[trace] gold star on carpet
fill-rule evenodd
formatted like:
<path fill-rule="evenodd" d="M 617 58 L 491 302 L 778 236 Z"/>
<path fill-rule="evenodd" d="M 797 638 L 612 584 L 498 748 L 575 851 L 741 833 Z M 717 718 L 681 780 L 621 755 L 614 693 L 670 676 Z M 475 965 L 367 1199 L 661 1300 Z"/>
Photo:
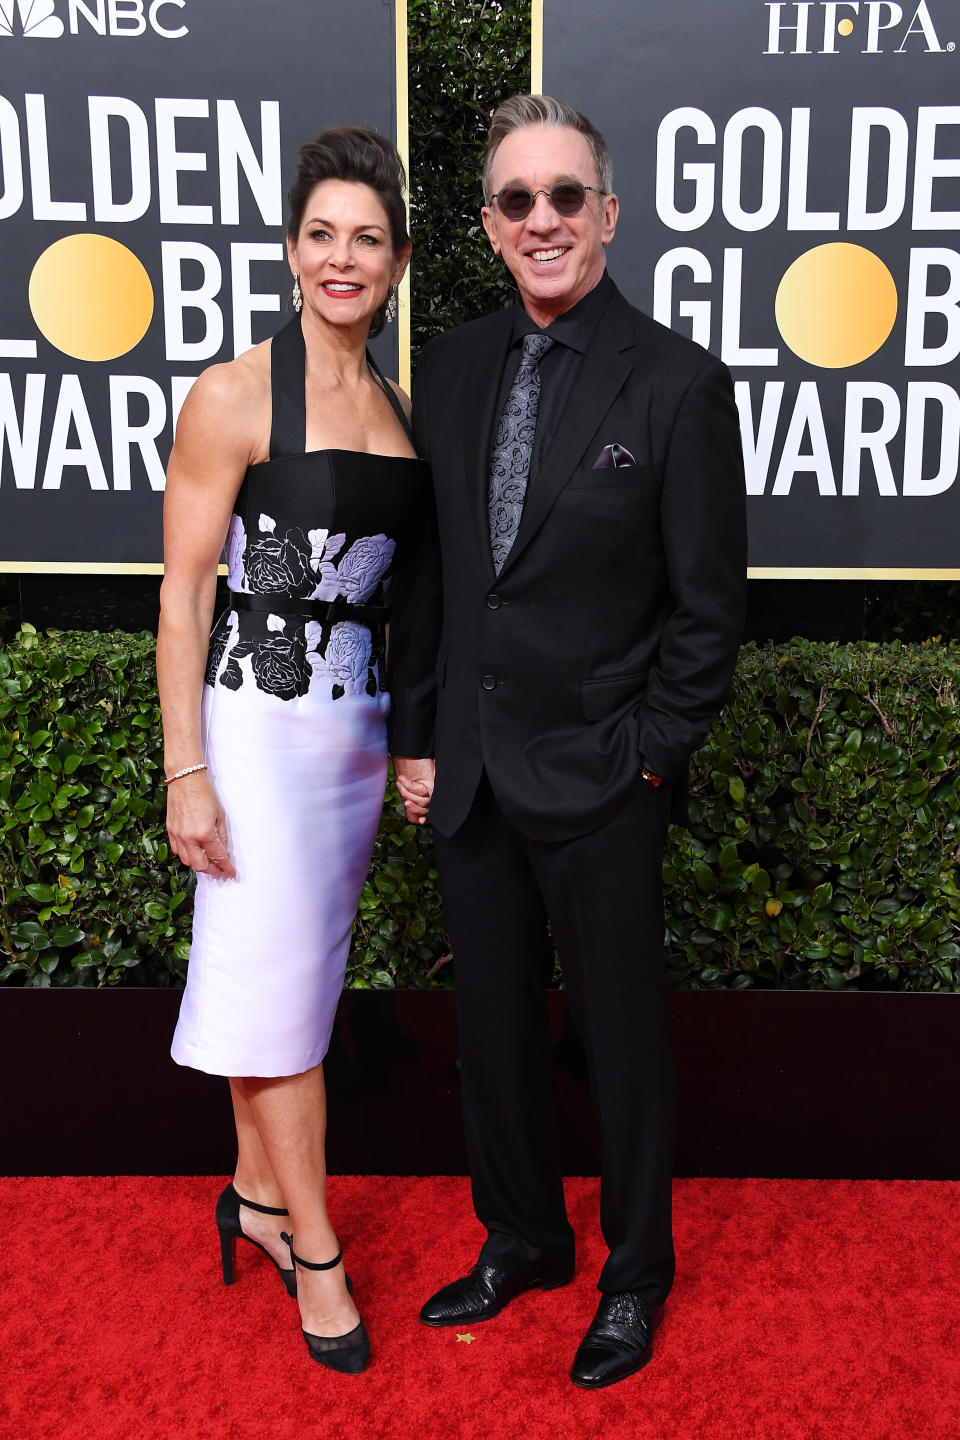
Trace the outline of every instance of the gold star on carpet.
<path fill-rule="evenodd" d="M 465 1334 L 457 1334 L 456 1338 L 457 1342 L 469 1343 L 473 1343 L 475 1339 L 469 1332 Z"/>

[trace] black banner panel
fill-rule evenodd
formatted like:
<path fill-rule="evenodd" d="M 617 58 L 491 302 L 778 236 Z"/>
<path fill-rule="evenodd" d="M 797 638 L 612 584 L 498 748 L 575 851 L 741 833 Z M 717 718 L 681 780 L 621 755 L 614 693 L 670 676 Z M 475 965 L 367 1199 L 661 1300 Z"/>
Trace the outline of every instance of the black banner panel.
<path fill-rule="evenodd" d="M 228 360 L 274 332 L 281 322 L 291 284 L 284 251 L 285 197 L 301 142 L 326 125 L 354 123 L 397 136 L 398 51 L 395 12 L 390 0 L 277 0 L 0 0 L 0 565 L 5 569 L 149 570 L 160 562 L 163 473 L 178 412 L 195 377 L 210 363 Z M 387 374 L 398 372 L 398 328 L 392 325 L 375 347 Z"/>
<path fill-rule="evenodd" d="M 960 575 L 960 399 L 957 388 L 960 347 L 960 14 L 952 0 L 807 0 L 803 4 L 752 0 L 687 0 L 671 7 L 618 0 L 543 0 L 534 10 L 535 85 L 585 111 L 610 141 L 622 217 L 609 254 L 610 271 L 632 302 L 721 356 L 733 372 L 742 429 L 749 500 L 751 573 L 758 575 Z"/>

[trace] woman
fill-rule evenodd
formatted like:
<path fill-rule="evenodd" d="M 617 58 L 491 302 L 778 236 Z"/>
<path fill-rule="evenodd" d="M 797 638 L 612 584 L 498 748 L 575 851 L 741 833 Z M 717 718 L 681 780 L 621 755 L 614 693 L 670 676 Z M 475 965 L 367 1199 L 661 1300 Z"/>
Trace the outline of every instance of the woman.
<path fill-rule="evenodd" d="M 178 1062 L 229 1076 L 238 1138 L 237 1173 L 216 1204 L 225 1282 L 232 1283 L 235 1240 L 243 1237 L 267 1253 L 297 1301 L 312 1358 L 340 1372 L 359 1373 L 369 1360 L 369 1341 L 353 1301 L 325 1201 L 325 1100 L 322 1067 L 344 974 L 351 928 L 381 814 L 387 762 L 384 633 L 388 595 L 394 611 L 390 650 L 396 748 L 413 757 L 429 749 L 429 733 L 414 702 L 421 671 L 414 616 L 431 516 L 428 470 L 413 454 L 406 397 L 382 377 L 365 349 L 367 338 L 381 329 L 409 260 L 401 162 L 393 145 L 372 131 L 347 128 L 325 131 L 303 147 L 290 201 L 287 245 L 296 315 L 277 337 L 200 376 L 183 407 L 170 462 L 165 504 L 165 563 L 157 659 L 168 789 L 167 825 L 173 848 L 199 874 L 187 985 L 171 1053 Z M 404 760 L 409 815 L 423 822 L 429 787 L 428 763 Z M 226 545 L 231 604 L 209 639 L 219 556 Z"/>

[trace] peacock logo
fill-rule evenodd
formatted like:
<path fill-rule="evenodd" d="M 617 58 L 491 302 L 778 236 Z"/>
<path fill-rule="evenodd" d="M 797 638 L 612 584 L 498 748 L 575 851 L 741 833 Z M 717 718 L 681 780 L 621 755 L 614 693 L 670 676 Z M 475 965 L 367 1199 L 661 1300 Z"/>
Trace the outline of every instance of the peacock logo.
<path fill-rule="evenodd" d="M 60 38 L 64 32 L 64 23 L 55 13 L 54 0 L 0 0 L 0 36 L 11 36 L 20 33 L 29 38 Z M 19 31 L 16 24 L 19 20 Z"/>

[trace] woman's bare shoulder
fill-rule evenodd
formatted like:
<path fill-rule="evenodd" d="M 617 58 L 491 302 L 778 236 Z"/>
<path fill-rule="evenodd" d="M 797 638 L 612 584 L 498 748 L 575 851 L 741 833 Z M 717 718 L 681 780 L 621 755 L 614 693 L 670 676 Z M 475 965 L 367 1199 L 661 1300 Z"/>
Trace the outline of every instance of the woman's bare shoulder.
<path fill-rule="evenodd" d="M 224 408 L 232 411 L 234 420 L 238 418 L 237 408 L 270 403 L 270 342 L 266 340 L 233 360 L 212 365 L 202 372 L 190 390 L 184 409 L 189 405 L 194 409 L 201 405 L 208 406 L 215 411 Z"/>
<path fill-rule="evenodd" d="M 252 455 L 262 447 L 262 437 L 269 434 L 271 396 L 270 389 L 270 341 L 265 341 L 231 361 L 212 365 L 202 372 L 187 395 L 178 421 L 176 438 L 178 445 L 198 439 L 203 445 L 224 434 L 229 434 L 232 444 L 249 450 Z"/>

